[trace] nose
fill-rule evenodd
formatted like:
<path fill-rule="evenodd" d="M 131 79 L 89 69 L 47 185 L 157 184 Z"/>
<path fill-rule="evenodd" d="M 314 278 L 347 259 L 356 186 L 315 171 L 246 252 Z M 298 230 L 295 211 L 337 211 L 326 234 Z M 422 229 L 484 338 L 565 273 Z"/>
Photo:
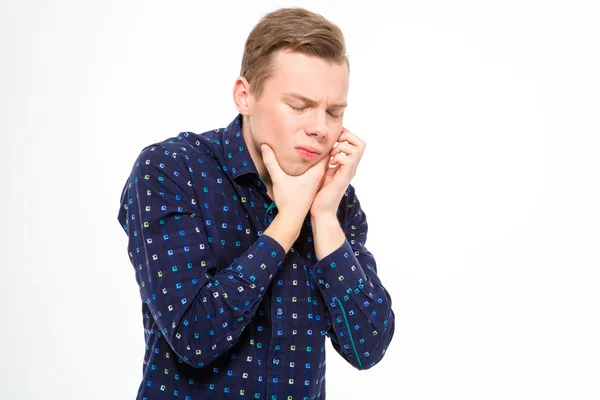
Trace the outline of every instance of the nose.
<path fill-rule="evenodd" d="M 305 127 L 306 133 L 310 135 L 315 135 L 320 137 L 324 137 L 328 134 L 327 117 L 326 111 L 320 110 L 315 107 L 308 117 L 307 123 Z"/>

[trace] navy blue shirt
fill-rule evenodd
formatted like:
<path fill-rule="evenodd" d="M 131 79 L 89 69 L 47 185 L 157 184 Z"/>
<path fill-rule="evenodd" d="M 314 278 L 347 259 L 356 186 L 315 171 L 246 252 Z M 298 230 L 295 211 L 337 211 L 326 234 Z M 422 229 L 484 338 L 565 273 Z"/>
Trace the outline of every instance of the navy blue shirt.
<path fill-rule="evenodd" d="M 306 216 L 300 235 L 287 254 L 276 240 L 263 233 L 278 213 L 277 205 L 271 200 L 252 160 L 241 132 L 242 117 L 238 115 L 228 127 L 199 134 L 187 132 L 143 148 L 136 160 L 122 192 L 118 220 L 128 236 L 128 253 L 140 291 L 146 346 L 142 379 L 136 399 L 259 399 L 280 400 L 325 399 L 325 339 L 329 337 L 335 350 L 356 369 L 369 369 L 381 360 L 393 336 L 394 322 L 390 296 L 378 278 L 375 259 L 365 246 L 368 226 L 353 186 L 349 185 L 336 214 L 347 239 L 340 247 L 320 260 L 316 258 L 310 216 Z"/>

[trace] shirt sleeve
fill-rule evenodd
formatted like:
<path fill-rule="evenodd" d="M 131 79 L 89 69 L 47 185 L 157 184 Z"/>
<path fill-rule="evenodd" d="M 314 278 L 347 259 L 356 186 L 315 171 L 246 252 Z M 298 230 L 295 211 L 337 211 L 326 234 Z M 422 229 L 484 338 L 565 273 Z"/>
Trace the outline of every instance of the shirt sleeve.
<path fill-rule="evenodd" d="M 366 214 L 362 211 L 353 187 L 350 185 L 340 205 L 341 211 L 347 213 L 345 227 L 346 241 L 337 249 L 317 262 L 313 268 L 313 275 L 325 300 L 332 325 L 328 333 L 335 349 L 346 361 L 359 370 L 368 369 L 377 364 L 383 357 L 393 337 L 395 322 L 391 298 L 378 277 L 375 258 L 365 246 L 368 228 Z"/>
<path fill-rule="evenodd" d="M 278 268 L 282 266 L 286 254 L 283 247 L 271 237 L 263 235 L 245 252 L 230 265 L 218 265 L 209 244 L 195 196 L 190 170 L 180 156 L 159 145 L 143 149 L 137 159 L 122 193 L 118 219 L 128 236 L 128 249 L 130 260 L 134 268 L 142 300 L 147 305 L 158 328 L 178 356 L 192 367 L 204 367 L 232 346 L 255 314 L 259 303 Z"/>

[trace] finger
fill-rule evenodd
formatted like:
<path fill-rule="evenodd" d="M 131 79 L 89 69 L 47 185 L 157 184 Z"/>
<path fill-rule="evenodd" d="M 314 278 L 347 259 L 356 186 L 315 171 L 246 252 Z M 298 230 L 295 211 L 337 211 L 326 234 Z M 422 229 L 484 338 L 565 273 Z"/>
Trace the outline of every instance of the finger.
<path fill-rule="evenodd" d="M 334 157 L 331 157 L 328 163 L 328 167 L 331 168 L 337 167 L 339 164 L 335 161 Z"/>
<path fill-rule="evenodd" d="M 325 168 L 328 161 L 329 157 L 324 157 L 324 158 L 320 160 L 315 164 L 308 169 L 310 170 L 315 170 L 324 171 Z"/>
<path fill-rule="evenodd" d="M 323 182 L 324 182 L 328 179 L 327 178 L 331 172 L 329 171 L 333 168 L 330 164 L 329 160 L 326 159 L 327 161 L 325 166 L 323 178 Z"/>
<path fill-rule="evenodd" d="M 264 163 L 267 170 L 272 178 L 277 177 L 283 172 L 280 167 L 277 161 L 274 153 L 271 147 L 266 144 L 261 144 L 261 150 L 263 159 L 263 163 Z"/>
<path fill-rule="evenodd" d="M 330 156 L 333 156 L 341 152 L 343 152 L 347 154 L 352 154 L 357 150 L 356 147 L 348 143 L 344 142 L 345 143 L 338 143 L 338 144 L 335 148 L 334 147 L 330 153 Z"/>
<path fill-rule="evenodd" d="M 328 184 L 331 180 L 335 174 L 338 169 L 339 164 L 334 167 L 328 167 L 328 168 L 325 174 L 324 185 Z"/>
<path fill-rule="evenodd" d="M 353 174 L 356 170 L 360 161 L 360 157 L 356 156 L 345 155 L 344 153 L 339 153 L 333 158 L 330 164 L 336 163 L 339 164 L 339 167 L 345 170 L 352 171 Z"/>
<path fill-rule="evenodd" d="M 342 153 L 337 153 L 333 158 L 330 163 L 330 165 L 337 164 L 344 166 L 352 164 L 352 160 L 351 157 Z"/>
<path fill-rule="evenodd" d="M 350 157 L 343 155 L 345 154 L 339 153 L 341 154 L 336 155 L 330 164 L 337 163 L 336 167 L 332 169 L 337 173 L 338 171 L 341 177 L 343 175 L 347 177 L 341 179 L 352 179 L 355 175 L 356 171 L 356 167 Z"/>
<path fill-rule="evenodd" d="M 319 179 L 321 183 L 326 171 L 328 161 L 329 157 L 324 157 L 324 158 L 320 160 L 315 164 L 310 167 L 305 173 L 305 174 L 309 174 L 314 177 L 318 179 Z"/>
<path fill-rule="evenodd" d="M 339 142 L 344 142 L 346 141 L 351 144 L 360 148 L 363 148 L 366 144 L 365 142 L 356 135 L 345 128 L 343 128 L 343 130 L 341 134 L 337 140 Z"/>

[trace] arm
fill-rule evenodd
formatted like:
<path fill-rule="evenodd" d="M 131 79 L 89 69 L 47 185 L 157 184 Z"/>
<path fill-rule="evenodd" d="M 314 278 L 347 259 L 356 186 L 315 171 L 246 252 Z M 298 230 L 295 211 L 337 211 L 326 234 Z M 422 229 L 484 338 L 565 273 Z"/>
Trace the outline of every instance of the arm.
<path fill-rule="evenodd" d="M 319 261 L 314 266 L 313 273 L 318 282 L 318 286 L 326 302 L 332 323 L 332 328 L 329 332 L 333 346 L 342 357 L 359 370 L 371 368 L 382 359 L 393 336 L 395 324 L 394 314 L 391 307 L 391 297 L 378 278 L 375 259 L 365 246 L 368 227 L 366 217 L 355 194 L 354 188 L 350 185 L 340 205 L 340 212 L 347 213 L 344 231 L 336 218 L 316 218 L 312 220 L 315 247 Z"/>
<path fill-rule="evenodd" d="M 287 251 L 280 242 L 288 249 L 294 239 L 293 235 L 287 240 L 286 231 L 274 222 L 252 246 L 229 266 L 217 265 L 206 233 L 192 185 L 189 170 L 181 158 L 174 158 L 167 149 L 155 146 L 144 149 L 138 157 L 122 194 L 121 205 L 118 218 L 129 237 L 128 248 L 131 263 L 134 267 L 142 301 L 147 304 L 158 328 L 178 356 L 192 367 L 204 367 L 232 346 L 255 314 L 258 305 L 277 270 L 281 266 Z"/>

